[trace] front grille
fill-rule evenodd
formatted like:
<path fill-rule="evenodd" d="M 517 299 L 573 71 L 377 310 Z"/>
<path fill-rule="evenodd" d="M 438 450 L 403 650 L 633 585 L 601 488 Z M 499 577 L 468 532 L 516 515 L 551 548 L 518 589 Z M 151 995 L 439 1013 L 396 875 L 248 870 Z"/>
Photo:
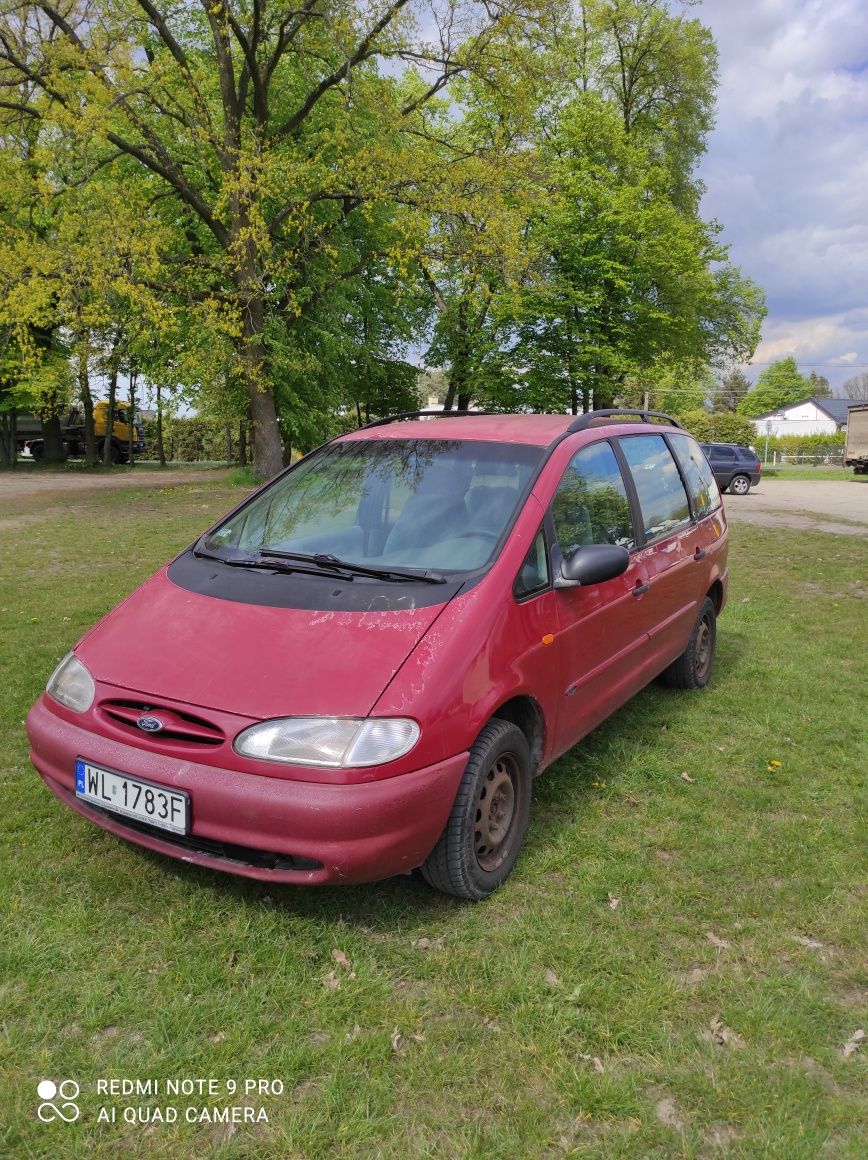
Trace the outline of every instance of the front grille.
<path fill-rule="evenodd" d="M 138 741 L 147 738 L 162 746 L 167 742 L 177 744 L 214 747 L 223 744 L 226 736 L 219 727 L 195 715 L 150 702 L 127 700 L 109 700 L 101 703 L 99 709 L 110 722 L 135 735 Z M 163 728 L 156 732 L 149 732 L 140 728 L 137 722 L 144 717 L 154 717 L 162 723 Z"/>
<path fill-rule="evenodd" d="M 87 808 L 128 829 L 136 831 L 174 846 L 223 860 L 263 869 L 309 871 L 322 869 L 323 864 L 316 860 L 288 854 L 261 850 L 205 838 L 191 834 L 182 836 L 142 822 L 113 813 L 87 802 Z"/>

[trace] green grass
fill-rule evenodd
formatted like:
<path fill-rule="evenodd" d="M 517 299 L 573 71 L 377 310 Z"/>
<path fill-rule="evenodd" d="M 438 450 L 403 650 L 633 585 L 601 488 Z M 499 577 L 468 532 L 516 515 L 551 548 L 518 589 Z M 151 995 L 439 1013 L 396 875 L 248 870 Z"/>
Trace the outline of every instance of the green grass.
<path fill-rule="evenodd" d="M 485 904 L 463 905 L 431 892 L 415 877 L 358 888 L 295 889 L 236 880 L 137 851 L 80 819 L 49 796 L 29 764 L 22 720 L 56 661 L 93 621 L 237 499 L 238 489 L 206 482 L 180 488 L 78 495 L 71 506 L 35 501 L 0 504 L 0 659 L 4 688 L 0 721 L 3 1033 L 0 1043 L 0 1155 L 15 1157 L 319 1158 L 514 1157 L 862 1157 L 864 1059 L 840 1048 L 865 1021 L 863 838 L 858 823 L 866 747 L 865 649 L 868 541 L 733 525 L 731 603 L 721 620 L 718 670 L 704 694 L 646 690 L 538 781 L 525 854 L 508 884 Z M 120 1120 L 122 1106 L 225 1104 L 226 1098 L 99 1098 L 97 1078 L 282 1079 L 286 1094 L 261 1097 L 270 1122 L 256 1125 L 129 1125 Z M 73 1126 L 36 1120 L 36 1081 L 70 1076 L 82 1084 L 82 1119 Z M 711 1023 L 719 1018 L 738 1038 L 721 1047 L 712 1042 Z M 115 1104 L 119 1122 L 97 1123 L 100 1103 Z M 350 959 L 354 977 L 331 960 L 336 948 Z M 412 945 L 420 938 L 443 940 L 426 951 Z"/>
<path fill-rule="evenodd" d="M 780 464 L 763 466 L 762 473 L 763 479 L 779 479 L 799 481 L 809 481 L 826 480 L 860 482 L 868 482 L 868 476 L 856 475 L 851 467 L 823 466 L 790 466 Z"/>

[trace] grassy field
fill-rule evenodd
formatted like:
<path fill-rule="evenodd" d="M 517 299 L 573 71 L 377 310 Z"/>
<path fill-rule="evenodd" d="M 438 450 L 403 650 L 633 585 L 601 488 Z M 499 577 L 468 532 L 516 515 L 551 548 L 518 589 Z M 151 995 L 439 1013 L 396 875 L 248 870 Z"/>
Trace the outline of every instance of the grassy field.
<path fill-rule="evenodd" d="M 537 782 L 527 848 L 511 881 L 486 904 L 462 905 L 431 892 L 415 877 L 360 888 L 304 890 L 238 881 L 134 850 L 80 819 L 51 798 L 28 763 L 22 720 L 56 661 L 93 621 L 239 497 L 239 490 L 204 482 L 183 488 L 83 495 L 70 505 L 22 500 L 0 506 L 0 624 L 3 912 L 0 1155 L 17 1158 L 194 1157 L 355 1160 L 359 1157 L 777 1157 L 787 1160 L 864 1156 L 864 1048 L 843 1050 L 866 1019 L 864 834 L 859 831 L 859 785 L 868 763 L 865 724 L 868 540 L 738 526 L 732 528 L 732 600 L 721 621 L 718 673 L 707 691 L 688 695 L 649 688 Z M 246 1102 L 244 1095 L 163 1096 L 166 1079 L 282 1082 L 285 1091 L 245 1097 L 269 1119 L 256 1124 L 185 1123 L 185 1109 Z M 36 1083 L 45 1077 L 79 1082 L 81 1119 L 73 1125 L 38 1121 Z M 99 1096 L 98 1079 L 159 1080 L 159 1096 Z M 122 1108 L 179 1107 L 178 1123 L 126 1124 Z M 116 1123 L 97 1121 L 102 1104 L 116 1108 Z"/>
<path fill-rule="evenodd" d="M 858 483 L 868 483 L 868 476 L 862 475 L 856 475 L 851 467 L 823 466 L 802 466 L 796 465 L 790 466 L 780 464 L 764 466 L 762 472 L 763 479 L 779 479 L 795 481 L 814 481 L 821 480 L 848 481 Z"/>

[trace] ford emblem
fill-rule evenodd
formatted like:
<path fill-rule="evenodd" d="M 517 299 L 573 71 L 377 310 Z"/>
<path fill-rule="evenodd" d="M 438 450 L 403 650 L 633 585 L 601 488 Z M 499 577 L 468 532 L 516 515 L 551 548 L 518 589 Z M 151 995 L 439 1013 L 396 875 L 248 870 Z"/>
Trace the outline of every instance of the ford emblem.
<path fill-rule="evenodd" d="M 137 720 L 137 724 L 138 728 L 146 732 L 155 733 L 163 730 L 164 725 L 162 721 L 155 717 L 146 715 L 141 717 Z"/>

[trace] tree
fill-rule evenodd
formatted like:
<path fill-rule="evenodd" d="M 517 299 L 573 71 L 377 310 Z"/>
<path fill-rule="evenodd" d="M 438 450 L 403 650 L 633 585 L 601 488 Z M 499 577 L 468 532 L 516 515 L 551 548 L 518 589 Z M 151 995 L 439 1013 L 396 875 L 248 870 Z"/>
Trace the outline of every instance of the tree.
<path fill-rule="evenodd" d="M 862 372 L 847 379 L 843 384 L 843 391 L 845 396 L 851 400 L 868 401 L 868 373 Z"/>
<path fill-rule="evenodd" d="M 428 27 L 415 34 L 408 0 L 355 0 L 337 7 L 328 0 L 303 0 L 289 7 L 274 0 L 206 0 L 177 6 L 149 0 L 34 0 L 6 11 L 0 19 L 0 64 L 9 101 L 24 115 L 49 119 L 58 134 L 86 138 L 98 155 L 96 165 L 133 168 L 178 232 L 165 268 L 175 270 L 166 295 L 194 299 L 230 339 L 237 365 L 231 374 L 241 383 L 252 418 L 257 472 L 268 477 L 281 467 L 281 453 L 269 359 L 275 331 L 286 331 L 337 285 L 360 274 L 372 253 L 353 244 L 351 220 L 367 221 L 373 207 L 390 203 L 425 167 L 415 136 L 427 104 L 459 74 L 498 75 L 498 52 L 536 13 L 524 0 L 443 0 L 430 6 Z M 391 231 L 386 247 L 401 252 L 400 229 Z"/>
<path fill-rule="evenodd" d="M 811 396 L 816 398 L 831 397 L 832 393 L 828 378 L 822 375 L 818 375 L 816 371 L 812 370 L 808 380 L 810 385 Z"/>
<path fill-rule="evenodd" d="M 726 374 L 715 388 L 711 396 L 711 410 L 715 413 L 735 412 L 741 401 L 751 389 L 751 382 L 741 369 L 733 369 Z"/>
<path fill-rule="evenodd" d="M 596 93 L 577 94 L 561 111 L 540 156 L 540 167 L 548 185 L 528 226 L 529 244 L 540 256 L 513 305 L 517 324 L 511 364 L 525 376 L 529 404 L 558 410 L 581 405 L 610 405 L 629 375 L 642 381 L 668 367 L 707 365 L 753 353 L 765 307 L 760 289 L 725 263 L 726 249 L 716 241 L 716 227 L 683 210 L 672 200 L 670 174 L 645 145 L 626 132 L 620 111 Z"/>
<path fill-rule="evenodd" d="M 750 417 L 756 417 L 776 411 L 785 406 L 809 397 L 811 393 L 811 382 L 798 371 L 795 357 L 789 356 L 771 364 L 760 374 L 754 387 L 741 401 L 737 409 L 740 414 Z"/>
<path fill-rule="evenodd" d="M 715 441 L 748 445 L 756 440 L 757 434 L 755 425 L 749 418 L 733 412 L 714 411 L 710 413 L 703 409 L 679 412 L 677 417 L 684 427 L 699 440 L 703 442 Z"/>

